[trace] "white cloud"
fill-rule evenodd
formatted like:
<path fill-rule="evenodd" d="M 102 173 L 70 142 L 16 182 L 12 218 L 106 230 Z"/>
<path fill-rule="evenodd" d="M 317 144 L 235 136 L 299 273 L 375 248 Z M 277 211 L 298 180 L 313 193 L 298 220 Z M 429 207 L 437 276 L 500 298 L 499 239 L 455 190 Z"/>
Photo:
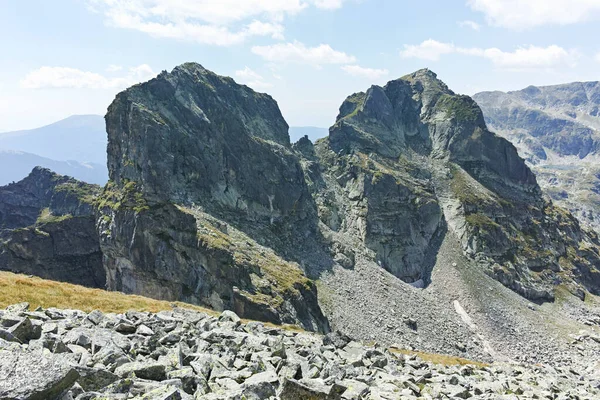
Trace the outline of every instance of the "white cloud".
<path fill-rule="evenodd" d="M 595 55 L 595 59 L 599 64 L 600 62 L 600 52 Z"/>
<path fill-rule="evenodd" d="M 117 72 L 121 70 L 122 70 L 123 67 L 119 65 L 116 65 L 112 64 L 108 66 L 106 70 L 108 72 Z"/>
<path fill-rule="evenodd" d="M 281 43 L 265 46 L 256 46 L 252 47 L 252 52 L 262 57 L 268 61 L 278 63 L 300 63 L 312 65 L 317 67 L 326 64 L 351 64 L 356 62 L 356 58 L 343 52 L 335 50 L 325 43 L 315 47 L 306 47 L 302 42 L 294 41 L 296 42 Z"/>
<path fill-rule="evenodd" d="M 575 66 L 578 55 L 575 51 L 568 51 L 561 47 L 554 45 L 546 47 L 538 47 L 536 46 L 522 47 L 512 52 L 505 52 L 495 48 L 485 49 L 483 53 L 484 57 L 490 60 L 498 67 L 506 69 L 535 69 L 550 68 L 562 66 Z"/>
<path fill-rule="evenodd" d="M 516 30 L 520 30 L 545 25 L 565 25 L 600 19 L 600 1 L 596 0 L 467 0 L 467 3 L 473 10 L 483 12 L 489 24 Z"/>
<path fill-rule="evenodd" d="M 104 14 L 109 24 L 116 27 L 144 32 L 154 37 L 196 41 L 197 43 L 224 46 L 238 44 L 253 36 L 269 36 L 275 39 L 283 40 L 284 27 L 282 23 L 286 16 L 294 15 L 311 6 L 324 9 L 335 9 L 342 6 L 343 0 L 203 0 L 88 0 L 91 9 Z"/>
<path fill-rule="evenodd" d="M 264 90 L 273 87 L 273 84 L 265 81 L 262 75 L 259 74 L 247 66 L 242 70 L 235 71 L 235 76 L 239 82 L 243 83 L 256 90 Z"/>
<path fill-rule="evenodd" d="M 343 4 L 343 0 L 313 0 L 314 5 L 318 8 L 325 9 L 334 9 L 341 8 Z"/>
<path fill-rule="evenodd" d="M 404 58 L 417 58 L 432 61 L 438 61 L 442 55 L 449 54 L 455 52 L 456 50 L 453 44 L 439 42 L 429 38 L 418 45 L 404 45 L 404 50 L 400 52 L 401 56 Z"/>
<path fill-rule="evenodd" d="M 109 78 L 98 73 L 90 72 L 68 67 L 56 67 L 44 66 L 30 72 L 20 82 L 21 87 L 28 89 L 57 88 L 96 89 L 121 89 L 140 82 L 148 80 L 156 75 L 148 65 L 144 64 L 136 67 L 129 68 L 127 75 L 121 77 Z"/>
<path fill-rule="evenodd" d="M 567 50 L 554 44 L 546 47 L 540 47 L 531 45 L 527 47 L 519 47 L 515 51 L 509 52 L 503 51 L 497 48 L 486 48 L 488 49 L 458 47 L 451 43 L 444 43 L 429 39 L 418 45 L 405 45 L 403 50 L 400 55 L 405 58 L 415 58 L 433 61 L 438 61 L 442 55 L 453 54 L 460 54 L 474 56 L 484 58 L 489 60 L 498 68 L 510 70 L 537 69 L 549 69 L 566 66 L 571 67 L 575 66 L 576 62 L 579 57 L 579 53 L 574 50 Z"/>
<path fill-rule="evenodd" d="M 387 69 L 379 69 L 367 68 L 356 65 L 347 65 L 340 68 L 345 71 L 345 72 L 353 76 L 361 77 L 373 80 L 386 76 L 390 73 Z"/>
<path fill-rule="evenodd" d="M 481 28 L 480 24 L 470 20 L 465 20 L 463 21 L 459 21 L 458 23 L 460 27 L 466 27 L 472 29 L 476 31 L 479 31 Z"/>

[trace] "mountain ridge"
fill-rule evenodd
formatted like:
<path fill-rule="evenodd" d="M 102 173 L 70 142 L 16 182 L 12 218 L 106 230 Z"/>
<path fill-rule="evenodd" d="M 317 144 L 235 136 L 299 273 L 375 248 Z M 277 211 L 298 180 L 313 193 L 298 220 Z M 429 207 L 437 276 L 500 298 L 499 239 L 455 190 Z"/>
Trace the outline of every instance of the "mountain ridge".
<path fill-rule="evenodd" d="M 575 82 L 574 83 L 539 87 L 531 86 L 525 89 L 506 93 L 498 91 L 477 93 L 474 98 L 483 109 L 487 123 L 500 134 L 513 142 L 519 148 L 519 152 L 536 172 L 544 190 L 554 201 L 570 210 L 587 226 L 598 231 L 600 227 L 600 216 L 597 211 L 600 200 L 597 162 L 600 149 L 600 82 Z"/>
<path fill-rule="evenodd" d="M 566 324 L 575 333 L 582 315 L 587 315 L 600 286 L 600 244 L 597 237 L 583 230 L 573 216 L 544 198 L 535 177 L 511 143 L 488 130 L 482 112 L 472 98 L 455 94 L 427 68 L 347 97 L 328 136 L 314 144 L 306 138 L 291 144 L 287 125 L 273 99 L 216 74 L 195 63 L 187 63 L 118 94 L 106 114 L 110 181 L 93 200 L 102 265 L 108 289 L 210 306 L 216 310 L 231 309 L 241 316 L 279 323 L 294 323 L 323 333 L 336 328 L 365 340 L 411 343 L 425 351 L 440 350 L 479 359 L 507 359 L 524 356 L 532 360 L 555 359 L 571 353 L 568 342 L 561 339 L 540 350 L 540 342 L 547 342 L 557 334 L 553 325 L 542 321 L 549 318 Z M 572 315 L 554 303 L 558 296 L 566 296 L 576 313 Z M 517 328 L 524 333 L 516 338 L 510 335 Z"/>

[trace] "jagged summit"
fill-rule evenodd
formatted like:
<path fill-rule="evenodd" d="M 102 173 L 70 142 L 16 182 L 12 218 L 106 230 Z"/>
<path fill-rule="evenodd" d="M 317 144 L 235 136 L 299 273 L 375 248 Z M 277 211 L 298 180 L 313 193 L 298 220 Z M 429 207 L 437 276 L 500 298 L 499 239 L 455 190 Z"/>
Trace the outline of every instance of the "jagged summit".
<path fill-rule="evenodd" d="M 334 151 L 349 151 L 354 148 L 368 153 L 373 152 L 386 157 L 398 157 L 409 149 L 440 159 L 446 159 L 456 162 L 476 175 L 479 167 L 482 163 L 490 170 L 517 183 L 535 187 L 535 177 L 518 155 L 515 147 L 505 140 L 498 137 L 487 129 L 482 112 L 478 106 L 470 97 L 455 94 L 430 70 L 424 69 L 387 83 L 384 87 L 372 86 L 365 92 L 356 93 L 348 97 L 342 105 L 335 125 L 331 128 L 329 140 Z"/>

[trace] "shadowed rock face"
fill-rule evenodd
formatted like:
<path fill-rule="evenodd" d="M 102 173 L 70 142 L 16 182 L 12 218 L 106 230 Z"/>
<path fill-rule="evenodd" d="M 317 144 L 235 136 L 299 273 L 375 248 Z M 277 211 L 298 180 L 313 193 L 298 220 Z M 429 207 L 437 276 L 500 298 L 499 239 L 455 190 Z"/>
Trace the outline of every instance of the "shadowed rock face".
<path fill-rule="evenodd" d="M 90 287 L 103 288 L 106 282 L 96 225 L 96 220 L 93 200 L 100 190 L 98 186 L 86 184 L 65 176 L 58 175 L 46 169 L 36 167 L 28 177 L 17 183 L 0 187 L 0 268 L 9 271 L 36 275 L 50 279 L 84 285 Z"/>

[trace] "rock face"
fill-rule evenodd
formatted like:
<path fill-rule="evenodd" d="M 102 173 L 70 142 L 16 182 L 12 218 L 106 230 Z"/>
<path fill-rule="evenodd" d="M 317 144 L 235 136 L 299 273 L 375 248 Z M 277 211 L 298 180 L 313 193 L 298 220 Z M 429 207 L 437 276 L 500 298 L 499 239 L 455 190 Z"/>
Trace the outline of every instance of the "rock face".
<path fill-rule="evenodd" d="M 316 150 L 322 169 L 324 184 L 315 189 L 322 222 L 334 231 L 357 238 L 371 251 L 377 263 L 406 282 L 427 282 L 437 249 L 446 231 L 451 230 L 460 238 L 464 251 L 480 262 L 496 279 L 527 298 L 544 301 L 553 299 L 554 286 L 558 280 L 580 294 L 585 289 L 597 294 L 600 287 L 598 239 L 583 232 L 575 218 L 544 200 L 535 178 L 512 144 L 488 130 L 479 107 L 468 97 L 454 94 L 430 70 L 422 70 L 381 87 L 373 86 L 366 92 L 352 95 L 342 104 L 336 123 L 330 130 L 330 137 L 317 143 Z M 591 251 L 581 251 L 589 242 Z"/>
<path fill-rule="evenodd" d="M 100 204 L 100 230 L 109 288 L 132 293 L 149 293 L 156 297 L 207 304 L 217 309 L 234 309 L 244 316 L 300 324 L 312 330 L 328 330 L 327 323 L 317 303 L 316 288 L 293 259 L 281 257 L 286 248 L 272 243 L 292 243 L 296 235 L 309 236 L 317 232 L 316 206 L 309 193 L 301 165 L 289 142 L 288 127 L 273 99 L 211 72 L 191 62 L 120 93 L 110 107 L 107 116 L 109 167 L 111 181 Z"/>
<path fill-rule="evenodd" d="M 600 200 L 597 162 L 600 148 L 600 82 L 576 82 L 562 85 L 539 87 L 531 86 L 520 91 L 508 92 L 484 92 L 476 94 L 474 98 L 481 107 L 488 125 L 516 145 L 520 154 L 528 163 L 534 171 L 542 188 L 558 204 L 568 209 L 585 224 L 598 232 L 600 228 L 600 216 L 597 211 Z"/>
<path fill-rule="evenodd" d="M 594 399 L 600 395 L 597 385 L 599 370 L 593 363 L 561 367 L 517 365 L 452 365 L 458 361 L 448 358 L 439 365 L 424 361 L 414 355 L 405 355 L 398 349 L 389 349 L 378 344 L 366 345 L 336 333 L 325 336 L 268 328 L 257 322 L 241 323 L 235 314 L 227 311 L 218 317 L 179 308 L 154 314 L 132 311 L 122 314 L 112 314 L 95 311 L 89 314 L 77 310 L 0 311 L 0 321 L 4 326 L 22 318 L 34 318 L 44 333 L 39 338 L 20 343 L 0 341 L 0 399 L 54 399 L 64 393 L 62 398 L 93 399 L 265 399 L 297 400 L 302 399 L 361 399 L 472 398 L 493 399 L 517 395 L 527 398 L 550 398 L 559 394 L 565 398 Z M 590 338 L 590 346 L 599 346 Z M 124 324 L 132 328 L 122 331 Z"/>
<path fill-rule="evenodd" d="M 36 275 L 46 278 L 93 287 L 103 288 L 106 282 L 96 225 L 96 219 L 93 201 L 100 191 L 98 186 L 86 184 L 41 168 L 35 168 L 29 176 L 20 182 L 0 188 L 0 269 L 9 271 Z"/>

